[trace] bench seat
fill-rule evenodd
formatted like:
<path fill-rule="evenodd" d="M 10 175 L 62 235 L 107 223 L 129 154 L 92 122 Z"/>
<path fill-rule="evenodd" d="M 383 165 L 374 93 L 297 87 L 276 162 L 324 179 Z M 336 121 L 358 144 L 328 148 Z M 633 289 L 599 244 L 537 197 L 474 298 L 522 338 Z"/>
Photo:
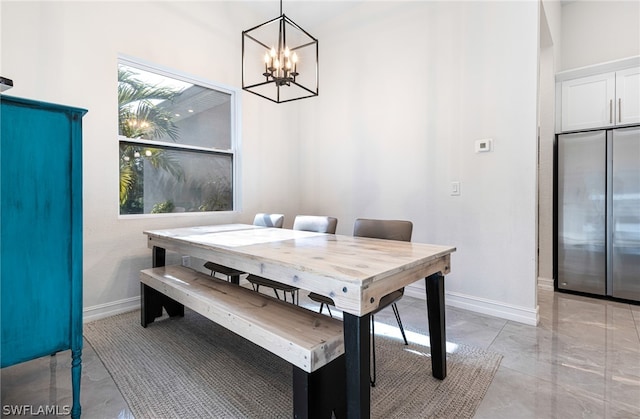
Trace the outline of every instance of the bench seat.
<path fill-rule="evenodd" d="M 343 325 L 341 321 L 218 279 L 183 266 L 167 266 L 142 270 L 140 274 L 140 282 L 149 287 L 267 350 L 308 373 L 314 372 L 344 354 Z M 152 322 L 154 318 L 146 318 L 143 307 L 143 326 Z"/>

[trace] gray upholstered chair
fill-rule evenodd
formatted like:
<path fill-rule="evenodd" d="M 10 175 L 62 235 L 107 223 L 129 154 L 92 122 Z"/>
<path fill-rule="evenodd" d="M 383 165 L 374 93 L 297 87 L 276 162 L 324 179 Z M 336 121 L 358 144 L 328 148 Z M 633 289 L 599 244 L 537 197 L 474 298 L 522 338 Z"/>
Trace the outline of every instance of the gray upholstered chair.
<path fill-rule="evenodd" d="M 258 213 L 254 218 L 253 225 L 258 226 L 278 228 L 283 228 L 284 214 L 276 214 Z"/>
<path fill-rule="evenodd" d="M 293 230 L 308 231 L 313 232 L 334 234 L 337 226 L 337 219 L 333 217 L 323 216 L 298 215 L 294 220 Z M 291 293 L 292 302 L 297 305 L 299 301 L 299 288 L 255 275 L 250 275 L 246 278 L 252 285 L 255 291 L 259 291 L 261 286 L 272 288 L 277 298 L 280 299 L 278 291 L 282 291 L 284 300 L 287 301 L 287 293 Z"/>
<path fill-rule="evenodd" d="M 258 213 L 254 218 L 253 225 L 257 226 L 278 228 L 282 228 L 284 219 L 284 214 L 276 214 Z M 227 276 L 227 281 L 239 282 L 239 276 L 245 273 L 244 272 L 208 261 L 203 266 L 211 271 L 211 276 L 213 276 L 217 273 Z"/>
<path fill-rule="evenodd" d="M 388 240 L 411 241 L 413 224 L 410 221 L 394 220 L 356 219 L 353 236 L 383 239 Z M 375 387 L 376 379 L 375 354 L 375 343 L 374 314 L 391 305 L 403 338 L 406 346 L 408 344 L 397 306 L 397 301 L 404 295 L 404 288 L 384 296 L 380 301 L 378 308 L 371 313 L 372 358 L 373 366 L 372 372 L 371 385 Z M 321 304 L 320 313 L 326 304 L 331 316 L 330 307 L 335 304 L 331 298 L 315 293 L 310 293 L 308 298 Z"/>
<path fill-rule="evenodd" d="M 293 229 L 295 230 L 334 234 L 337 227 L 337 219 L 333 217 L 323 216 L 301 215 L 297 215 L 294 220 Z"/>

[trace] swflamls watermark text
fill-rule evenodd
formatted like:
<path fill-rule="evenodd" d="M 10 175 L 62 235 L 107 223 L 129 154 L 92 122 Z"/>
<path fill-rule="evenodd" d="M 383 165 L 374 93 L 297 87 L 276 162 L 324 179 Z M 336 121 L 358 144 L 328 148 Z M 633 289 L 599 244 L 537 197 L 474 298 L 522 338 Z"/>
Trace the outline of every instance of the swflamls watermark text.
<path fill-rule="evenodd" d="M 67 405 L 23 405 L 2 405 L 2 416 L 38 416 L 42 415 L 67 416 L 71 413 L 71 406 Z"/>

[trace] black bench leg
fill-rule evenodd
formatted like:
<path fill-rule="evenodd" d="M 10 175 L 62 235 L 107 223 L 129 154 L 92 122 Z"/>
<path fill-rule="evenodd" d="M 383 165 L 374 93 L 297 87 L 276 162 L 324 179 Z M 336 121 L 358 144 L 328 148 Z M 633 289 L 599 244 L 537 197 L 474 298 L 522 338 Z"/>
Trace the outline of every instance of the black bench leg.
<path fill-rule="evenodd" d="M 154 319 L 162 315 L 162 305 L 160 299 L 161 294 L 152 288 L 141 282 L 141 325 L 146 328 L 148 324 L 152 323 Z"/>
<path fill-rule="evenodd" d="M 146 328 L 148 324 L 152 323 L 156 318 L 162 316 L 162 312 L 163 306 L 171 318 L 172 317 L 184 317 L 184 306 L 143 283 L 141 283 L 141 325 Z"/>
<path fill-rule="evenodd" d="M 307 419 L 330 419 L 333 413 L 337 419 L 346 418 L 345 356 L 343 355 L 311 374 L 293 365 L 293 386 L 294 418 Z"/>
<path fill-rule="evenodd" d="M 168 297 L 162 294 L 163 300 L 162 304 L 170 317 L 184 317 L 184 305 L 183 305 Z"/>

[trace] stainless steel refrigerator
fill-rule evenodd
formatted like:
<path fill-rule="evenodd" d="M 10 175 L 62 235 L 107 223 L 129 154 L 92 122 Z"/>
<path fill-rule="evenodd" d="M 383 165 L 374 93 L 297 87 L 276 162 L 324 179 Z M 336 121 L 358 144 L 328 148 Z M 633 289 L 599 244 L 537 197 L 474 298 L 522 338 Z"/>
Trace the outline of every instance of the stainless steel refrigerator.
<path fill-rule="evenodd" d="M 558 135 L 557 139 L 556 196 L 556 268 L 557 288 L 630 300 L 640 301 L 640 127 L 632 127 Z"/>

